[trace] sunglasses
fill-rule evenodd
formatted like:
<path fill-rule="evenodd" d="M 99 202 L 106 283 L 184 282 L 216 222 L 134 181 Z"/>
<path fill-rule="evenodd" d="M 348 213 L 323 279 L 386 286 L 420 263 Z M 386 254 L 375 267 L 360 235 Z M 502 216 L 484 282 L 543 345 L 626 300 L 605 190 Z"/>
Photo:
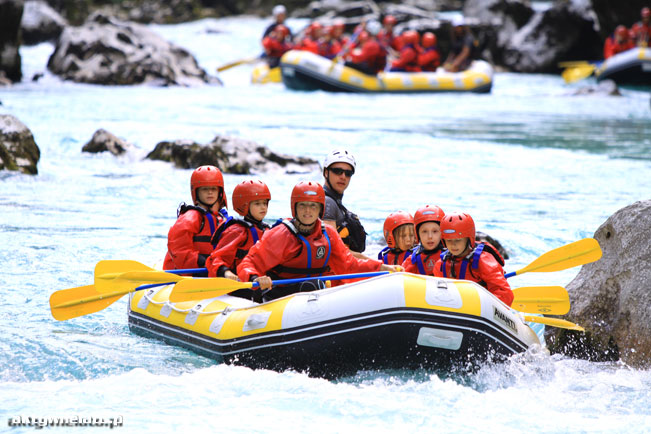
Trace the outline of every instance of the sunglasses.
<path fill-rule="evenodd" d="M 340 175 L 345 174 L 346 177 L 351 178 L 354 173 L 354 171 L 352 170 L 348 170 L 340 168 L 330 168 L 332 169 L 327 169 L 336 175 Z"/>

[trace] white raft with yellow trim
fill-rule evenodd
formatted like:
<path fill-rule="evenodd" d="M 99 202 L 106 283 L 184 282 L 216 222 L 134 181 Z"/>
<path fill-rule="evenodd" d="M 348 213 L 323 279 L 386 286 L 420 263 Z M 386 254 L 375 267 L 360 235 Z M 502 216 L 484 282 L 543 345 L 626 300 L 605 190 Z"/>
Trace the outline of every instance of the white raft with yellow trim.
<path fill-rule="evenodd" d="M 382 72 L 377 75 L 368 75 L 354 69 L 307 51 L 292 50 L 284 54 L 281 60 L 281 71 L 283 83 L 289 88 L 297 90 L 319 90 L 343 92 L 388 92 L 393 93 L 416 92 L 468 92 L 487 93 L 491 91 L 493 75 L 493 68 L 489 63 L 481 60 L 475 60 L 467 70 L 455 73 L 444 71 L 441 67 L 435 72 Z"/>
<path fill-rule="evenodd" d="M 625 84 L 647 86 L 651 86 L 651 48 L 634 48 L 617 54 L 605 60 L 601 66 L 594 72 L 598 82 L 609 78 L 619 84 Z"/>
<path fill-rule="evenodd" d="M 261 304 L 228 295 L 206 300 L 171 304 L 168 300 L 172 285 L 132 293 L 128 312 L 130 329 L 137 333 L 162 339 L 224 362 L 279 371 L 290 369 L 330 378 L 352 375 L 361 370 L 410 369 L 448 369 L 475 366 L 487 360 L 499 360 L 542 344 L 542 328 L 536 332 L 525 323 L 520 314 L 514 312 L 482 287 L 471 282 L 421 276 L 407 273 L 393 273 L 354 283 L 307 293 L 299 293 Z"/>

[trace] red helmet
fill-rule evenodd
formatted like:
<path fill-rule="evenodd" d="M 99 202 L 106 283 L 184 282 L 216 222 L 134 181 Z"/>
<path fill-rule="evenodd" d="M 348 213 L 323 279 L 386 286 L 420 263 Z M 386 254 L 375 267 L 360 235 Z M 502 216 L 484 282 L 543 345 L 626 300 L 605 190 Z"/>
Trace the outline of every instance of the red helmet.
<path fill-rule="evenodd" d="M 431 32 L 427 32 L 423 34 L 421 43 L 423 48 L 427 48 L 433 46 L 437 44 L 437 38 L 435 34 Z"/>
<path fill-rule="evenodd" d="M 383 227 L 384 236 L 386 240 L 387 244 L 391 249 L 396 247 L 394 236 L 394 230 L 403 225 L 408 224 L 414 224 L 414 219 L 409 213 L 402 211 L 390 213 L 386 219 Z"/>
<path fill-rule="evenodd" d="M 384 25 L 396 25 L 397 21 L 395 17 L 392 15 L 388 15 L 384 17 L 383 22 Z"/>
<path fill-rule="evenodd" d="M 416 240 L 419 241 L 418 230 L 420 225 L 427 222 L 431 222 L 440 223 L 444 216 L 444 212 L 440 207 L 436 206 L 426 205 L 426 206 L 419 208 L 416 212 L 414 216 L 415 232 Z"/>
<path fill-rule="evenodd" d="M 338 18 L 334 20 L 333 23 L 332 27 L 337 30 L 342 31 L 345 29 L 345 22 L 343 19 L 339 18 Z"/>
<path fill-rule="evenodd" d="M 217 167 L 210 165 L 204 165 L 206 166 L 201 166 L 194 171 L 191 176 L 191 192 L 193 203 L 197 204 L 197 196 L 196 192 L 199 187 L 215 186 L 221 188 L 221 192 L 220 195 L 225 207 L 227 207 L 227 200 L 224 194 L 224 180 L 221 172 Z"/>
<path fill-rule="evenodd" d="M 454 212 L 449 214 L 445 214 L 441 223 L 441 237 L 444 244 L 446 239 L 452 239 L 469 238 L 470 246 L 475 247 L 475 225 L 473 219 L 469 214 L 457 212 Z"/>
<path fill-rule="evenodd" d="M 647 18 L 651 17 L 651 9 L 648 7 L 643 7 L 641 11 L 641 17 L 643 18 Z"/>
<path fill-rule="evenodd" d="M 279 24 L 274 29 L 274 30 L 278 35 L 281 39 L 282 39 L 286 38 L 289 34 L 289 30 L 285 25 Z"/>
<path fill-rule="evenodd" d="M 369 36 L 369 33 L 366 31 L 361 31 L 359 34 L 358 39 L 358 43 L 360 43 L 360 44 L 368 40 Z"/>
<path fill-rule="evenodd" d="M 317 36 L 317 32 L 321 30 L 323 27 L 321 23 L 317 22 L 314 22 L 310 24 L 310 25 L 306 31 L 306 32 L 309 36 L 313 37 Z"/>
<path fill-rule="evenodd" d="M 617 36 L 622 39 L 628 39 L 629 35 L 629 32 L 627 28 L 623 25 L 620 25 L 616 27 L 615 32 L 616 36 Z"/>
<path fill-rule="evenodd" d="M 233 208 L 242 216 L 246 216 L 249 211 L 249 206 L 252 201 L 264 199 L 270 200 L 271 196 L 270 192 L 266 184 L 259 180 L 247 180 L 238 184 L 234 189 L 232 195 Z"/>
<path fill-rule="evenodd" d="M 403 33 L 401 37 L 405 44 L 411 44 L 415 45 L 418 44 L 419 40 L 419 36 L 420 36 L 418 32 L 414 30 L 408 30 Z"/>
<path fill-rule="evenodd" d="M 325 205 L 325 192 L 320 184 L 312 181 L 308 182 L 301 181 L 293 188 L 291 196 L 291 205 L 292 217 L 296 219 L 296 204 L 300 202 L 313 202 L 321 204 L 321 208 L 319 217 L 322 218 L 324 213 Z"/>

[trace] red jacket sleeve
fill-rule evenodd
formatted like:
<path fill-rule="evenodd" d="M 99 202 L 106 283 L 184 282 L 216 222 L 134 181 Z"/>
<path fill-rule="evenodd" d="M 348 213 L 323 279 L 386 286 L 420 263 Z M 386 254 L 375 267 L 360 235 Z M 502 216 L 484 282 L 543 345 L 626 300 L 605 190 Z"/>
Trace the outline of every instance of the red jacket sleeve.
<path fill-rule="evenodd" d="M 223 232 L 215 249 L 206 262 L 209 277 L 216 277 L 219 268 L 223 266 L 227 267 L 230 271 L 235 272 L 233 267 L 238 249 L 244 246 L 248 239 L 249 233 L 248 229 L 238 224 L 233 224 Z"/>
<path fill-rule="evenodd" d="M 612 38 L 608 37 L 605 42 L 604 47 L 604 59 L 607 59 L 613 56 L 613 48 L 614 43 Z"/>
<path fill-rule="evenodd" d="M 414 274 L 418 274 L 420 273 L 416 264 L 412 263 L 411 259 L 411 255 L 408 255 L 402 264 L 402 266 L 405 272 L 414 273 Z"/>
<path fill-rule="evenodd" d="M 488 290 L 494 295 L 504 302 L 506 305 L 511 306 L 514 296 L 510 286 L 504 275 L 504 270 L 490 252 L 482 252 L 478 266 L 478 273 L 481 278 L 486 284 Z"/>
<path fill-rule="evenodd" d="M 199 255 L 199 251 L 195 249 L 193 242 L 193 236 L 199 232 L 203 218 L 202 214 L 194 209 L 181 214 L 168 233 L 168 253 L 172 260 L 173 268 L 177 269 L 194 268 L 204 265 L 198 263 Z M 168 266 L 164 268 L 170 269 Z"/>
<path fill-rule="evenodd" d="M 393 62 L 392 67 L 397 68 L 404 68 L 415 61 L 417 57 L 417 53 L 416 50 L 410 47 L 406 47 L 400 51 L 400 56 L 397 60 Z"/>
<path fill-rule="evenodd" d="M 360 273 L 378 271 L 383 262 L 373 259 L 359 259 L 353 256 L 335 229 L 328 225 L 324 225 L 331 243 L 331 256 L 329 262 L 332 274 L 339 274 Z"/>

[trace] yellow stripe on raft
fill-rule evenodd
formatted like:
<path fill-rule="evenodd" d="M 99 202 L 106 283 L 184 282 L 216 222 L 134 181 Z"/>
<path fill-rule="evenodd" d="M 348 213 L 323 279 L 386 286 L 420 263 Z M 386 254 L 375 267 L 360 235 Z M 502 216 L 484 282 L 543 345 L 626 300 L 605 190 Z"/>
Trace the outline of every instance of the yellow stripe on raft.
<path fill-rule="evenodd" d="M 442 306 L 436 306 L 435 310 L 458 312 L 479 316 L 481 315 L 481 302 L 477 289 L 473 283 L 464 281 L 456 281 L 452 282 L 448 282 L 448 290 L 453 291 L 457 290 L 461 297 L 461 307 L 457 308 Z M 404 280 L 404 287 L 406 306 L 410 307 L 432 309 L 434 306 L 428 303 L 426 299 L 426 294 L 427 290 L 426 285 L 427 280 L 425 276 L 409 275 L 405 275 Z"/>

